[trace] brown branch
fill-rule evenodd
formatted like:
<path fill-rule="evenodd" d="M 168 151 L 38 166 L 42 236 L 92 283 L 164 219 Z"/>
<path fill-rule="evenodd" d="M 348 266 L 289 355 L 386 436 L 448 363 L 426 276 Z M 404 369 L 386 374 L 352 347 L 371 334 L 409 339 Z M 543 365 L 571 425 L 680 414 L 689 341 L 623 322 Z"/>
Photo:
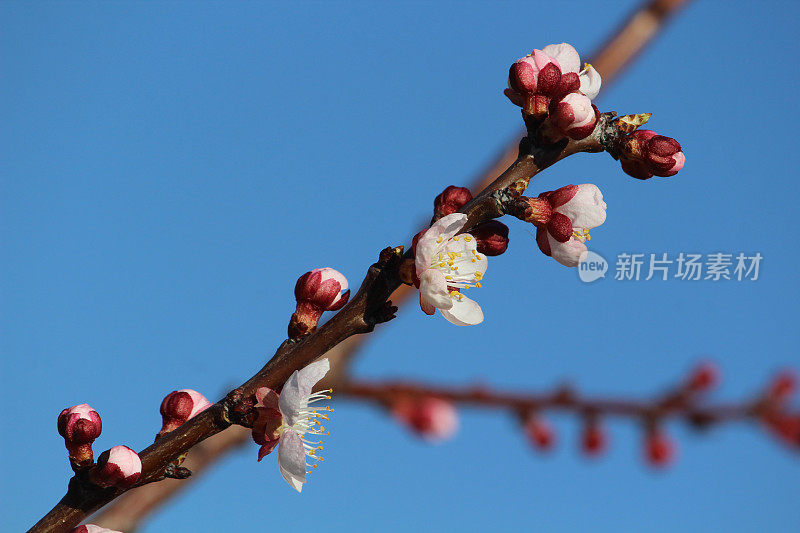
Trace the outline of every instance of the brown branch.
<path fill-rule="evenodd" d="M 694 424 L 701 423 L 705 425 L 733 421 L 755 419 L 763 414 L 756 401 L 726 404 L 703 405 L 696 402 L 697 396 L 688 396 L 681 402 L 663 402 L 660 397 L 649 400 L 638 400 L 623 398 L 581 396 L 575 389 L 560 387 L 551 392 L 537 394 L 504 392 L 490 389 L 484 386 L 458 387 L 445 387 L 400 381 L 370 382 L 358 381 L 339 386 L 337 397 L 351 398 L 374 401 L 387 406 L 402 398 L 433 397 L 472 407 L 507 410 L 519 414 L 538 412 L 549 410 L 571 412 L 582 416 L 588 414 L 595 416 L 615 416 L 643 420 L 669 418 L 681 418 Z"/>
<path fill-rule="evenodd" d="M 653 0 L 640 7 L 613 33 L 611 38 L 589 60 L 603 76 L 605 89 L 619 74 L 646 46 L 688 0 Z M 120 524 L 126 524 L 126 531 L 132 531 L 145 515 L 181 488 L 187 485 L 188 481 L 166 480 L 160 483 L 137 488 L 129 492 L 111 508 L 97 517 L 96 522 L 111 527 Z M 53 510 L 30 531 L 66 531 L 84 515 L 99 507 L 120 494 L 113 494 L 103 499 L 81 502 L 72 502 L 67 495 Z M 230 449 L 247 441 L 247 432 L 232 427 L 214 440 L 227 436 L 231 439 L 230 445 L 213 450 L 210 439 L 193 448 L 185 465 L 197 473 Z M 339 384 L 348 374 L 349 364 L 353 356 L 363 344 L 364 336 L 351 336 L 334 345 L 326 354 L 332 361 L 332 373 L 328 382 Z M 471 189 L 476 192 L 485 189 L 503 169 L 512 165 L 518 152 L 516 140 L 519 135 L 506 147 L 496 159 L 494 163 L 477 178 Z M 391 295 L 397 305 L 414 291 L 406 285 L 398 285 Z M 192 457 L 209 447 L 210 461 L 195 464 Z M 184 437 L 186 443 L 200 441 L 207 432 L 201 428 L 195 437 Z M 150 468 L 157 460 L 146 463 Z M 206 426 L 208 422 L 195 422 Z M 78 506 L 79 512 L 70 505 Z"/>
<path fill-rule="evenodd" d="M 372 332 L 377 324 L 390 320 L 396 310 L 387 299 L 401 283 L 398 271 L 403 255 L 403 247 L 384 249 L 380 254 L 379 261 L 371 266 L 358 291 L 342 309 L 315 332 L 295 341 L 285 341 L 263 368 L 245 383 L 231 392 L 222 400 L 175 430 L 167 434 L 139 454 L 143 465 L 140 485 L 162 480 L 169 465 L 177 458 L 198 443 L 236 423 L 244 423 L 248 402 L 259 386 L 279 389 L 293 371 L 303 367 L 322 356 L 342 341 L 356 334 Z M 549 144 L 537 145 L 525 139 L 521 142 L 518 159 L 495 181 L 462 209 L 469 221 L 464 230 L 504 214 L 502 200 L 506 196 L 520 194 L 533 176 L 565 157 L 582 151 L 591 152 L 602 151 L 604 146 L 611 148 L 620 132 L 604 114 L 591 136 L 579 141 L 563 139 Z M 31 532 L 66 532 L 79 523 L 84 517 L 122 494 L 123 489 L 105 489 L 83 482 L 76 476 L 71 480 L 67 494 L 53 509 L 32 528 Z M 538 130 L 530 129 L 530 139 L 539 139 Z"/>

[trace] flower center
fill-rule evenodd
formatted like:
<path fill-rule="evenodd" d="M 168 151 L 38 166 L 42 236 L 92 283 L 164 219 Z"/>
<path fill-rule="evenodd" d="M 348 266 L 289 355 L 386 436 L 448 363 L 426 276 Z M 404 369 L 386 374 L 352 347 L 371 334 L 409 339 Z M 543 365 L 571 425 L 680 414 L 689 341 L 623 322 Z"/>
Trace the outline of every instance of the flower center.
<path fill-rule="evenodd" d="M 435 256 L 429 268 L 441 271 L 450 286 L 460 289 L 466 289 L 472 287 L 481 287 L 480 281 L 483 277 L 483 272 L 476 269 L 478 263 L 486 260 L 476 251 L 474 239 L 471 235 L 466 234 L 452 237 L 446 243 L 441 236 L 436 242 L 441 245 L 442 251 Z M 458 299 L 464 298 L 456 291 L 449 291 L 451 296 Z M 456 249 L 460 251 L 448 251 L 448 249 Z"/>
<path fill-rule="evenodd" d="M 576 228 L 578 229 L 573 229 L 572 236 L 578 240 L 582 242 L 592 240 L 588 229 Z"/>
<path fill-rule="evenodd" d="M 293 425 L 289 426 L 284 422 L 278 430 L 281 435 L 286 429 L 292 429 L 298 433 L 303 444 L 306 456 L 317 461 L 322 461 L 325 459 L 316 452 L 323 450 L 322 441 L 311 441 L 305 438 L 308 435 L 316 435 L 321 436 L 330 434 L 322 424 L 321 420 L 329 420 L 328 413 L 332 413 L 334 409 L 328 406 L 322 406 L 310 407 L 312 403 L 331 399 L 332 389 L 314 392 L 308 397 L 305 408 L 299 411 L 299 418 Z M 317 467 L 316 463 L 309 465 L 312 469 Z"/>

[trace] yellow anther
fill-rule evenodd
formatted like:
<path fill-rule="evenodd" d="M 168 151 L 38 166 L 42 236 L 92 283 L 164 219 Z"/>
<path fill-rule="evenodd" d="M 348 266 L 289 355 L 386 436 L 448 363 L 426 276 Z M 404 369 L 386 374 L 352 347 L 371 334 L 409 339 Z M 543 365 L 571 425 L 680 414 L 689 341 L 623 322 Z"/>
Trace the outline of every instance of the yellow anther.
<path fill-rule="evenodd" d="M 451 240 L 456 241 L 460 240 L 459 239 L 459 238 L 460 237 L 456 236 Z"/>
<path fill-rule="evenodd" d="M 449 256 L 451 260 L 454 260 L 456 256 L 456 254 L 452 252 L 448 252 L 448 256 Z"/>
<path fill-rule="evenodd" d="M 476 285 L 477 288 L 481 288 L 482 286 L 480 282 L 477 282 Z"/>
<path fill-rule="evenodd" d="M 465 236 L 465 240 L 466 242 L 470 242 L 472 240 L 471 236 Z"/>
<path fill-rule="evenodd" d="M 471 258 L 471 262 L 473 262 L 473 263 L 477 261 L 477 260 L 473 258 L 472 260 Z"/>
<path fill-rule="evenodd" d="M 436 242 L 438 243 L 442 243 L 443 242 L 443 238 L 441 237 L 439 237 Z"/>
<path fill-rule="evenodd" d="M 445 262 L 441 262 L 439 265 L 440 267 L 444 267 L 446 266 Z"/>
<path fill-rule="evenodd" d="M 452 280 L 452 276 L 448 275 L 446 275 L 445 278 L 447 280 Z"/>
<path fill-rule="evenodd" d="M 475 274 L 475 278 L 480 281 L 481 280 L 483 279 L 483 273 L 479 271 L 476 271 Z"/>

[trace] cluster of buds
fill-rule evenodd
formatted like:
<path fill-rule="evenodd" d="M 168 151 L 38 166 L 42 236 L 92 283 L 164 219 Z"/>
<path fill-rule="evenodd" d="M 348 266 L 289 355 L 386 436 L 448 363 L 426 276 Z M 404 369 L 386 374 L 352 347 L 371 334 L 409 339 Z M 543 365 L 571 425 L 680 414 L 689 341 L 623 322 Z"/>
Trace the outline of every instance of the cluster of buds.
<path fill-rule="evenodd" d="M 327 267 L 312 270 L 299 277 L 295 287 L 296 311 L 292 314 L 288 328 L 288 335 L 290 339 L 295 340 L 316 330 L 319 321 L 323 312 L 339 310 L 346 304 L 349 298 L 348 282 L 344 275 L 332 268 Z"/>
<path fill-rule="evenodd" d="M 435 397 L 398 398 L 391 406 L 391 414 L 416 435 L 430 442 L 442 442 L 452 437 L 458 429 L 458 418 L 456 410 L 452 403 Z"/>
<path fill-rule="evenodd" d="M 518 60 L 510 67 L 506 95 L 512 103 L 521 107 L 525 115 L 541 119 L 549 115 L 554 126 L 563 134 L 574 139 L 581 139 L 590 135 L 599 119 L 599 110 L 590 102 L 598 94 L 601 84 L 601 77 L 593 67 L 587 64 L 584 69 L 580 71 L 580 57 L 576 50 L 567 43 L 547 45 L 543 50 L 536 49 L 530 54 Z"/>
<path fill-rule="evenodd" d="M 160 412 L 162 416 L 162 427 L 156 437 L 156 441 L 165 434 L 170 432 L 176 429 L 188 420 L 192 418 L 212 405 L 201 393 L 191 389 L 181 389 L 183 390 L 174 391 L 167 395 L 163 400 L 160 407 Z"/>
<path fill-rule="evenodd" d="M 592 184 L 567 185 L 554 191 L 542 193 L 536 198 L 522 196 L 516 199 L 513 209 L 515 216 L 523 220 L 534 224 L 537 228 L 537 243 L 541 251 L 567 267 L 577 266 L 586 257 L 588 250 L 585 244 L 591 237 L 588 231 L 600 225 L 606 220 L 606 204 L 598 187 Z"/>
<path fill-rule="evenodd" d="M 676 174 L 684 167 L 685 157 L 680 145 L 675 139 L 660 135 L 651 130 L 637 130 L 623 138 L 621 146 L 621 156 L 620 160 L 623 172 L 635 178 L 645 180 L 654 176 L 669 177 Z"/>

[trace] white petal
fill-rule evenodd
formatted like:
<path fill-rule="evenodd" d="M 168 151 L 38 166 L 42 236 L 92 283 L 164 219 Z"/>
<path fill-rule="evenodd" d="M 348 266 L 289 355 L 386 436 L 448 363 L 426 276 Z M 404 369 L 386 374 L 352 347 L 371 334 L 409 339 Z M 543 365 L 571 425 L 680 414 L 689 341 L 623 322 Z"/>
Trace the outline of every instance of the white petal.
<path fill-rule="evenodd" d="M 452 298 L 453 302 L 453 306 L 448 310 L 440 309 L 443 316 L 450 322 L 456 325 L 462 326 L 479 324 L 484 320 L 484 316 L 480 307 L 475 301 L 461 294 L 461 298 Z"/>
<path fill-rule="evenodd" d="M 576 267 L 588 254 L 588 250 L 584 243 L 572 237 L 567 242 L 563 243 L 556 240 L 548 233 L 547 237 L 551 248 L 551 256 L 561 264 L 568 267 Z"/>
<path fill-rule="evenodd" d="M 449 309 L 453 304 L 452 300 L 448 293 L 447 283 L 443 273 L 434 269 L 429 269 L 424 272 L 420 279 L 420 301 L 423 308 L 431 306 L 442 309 Z"/>
<path fill-rule="evenodd" d="M 574 197 L 563 205 L 557 208 L 556 211 L 565 215 L 571 220 L 574 228 L 582 228 L 591 229 L 600 225 L 606 220 L 606 203 L 604 202 L 602 193 L 596 185 L 592 184 L 582 184 L 578 186 L 578 191 Z"/>
<path fill-rule="evenodd" d="M 308 394 L 302 394 L 300 388 L 298 380 L 298 371 L 294 371 L 284 385 L 280 393 L 279 400 L 279 408 L 287 425 L 293 425 L 297 422 L 299 415 L 299 411 L 307 406 L 307 400 Z"/>
<path fill-rule="evenodd" d="M 309 394 L 315 385 L 327 374 L 330 369 L 330 364 L 327 358 L 323 358 L 308 365 L 298 372 L 298 379 L 301 389 Z"/>
<path fill-rule="evenodd" d="M 573 72 L 578 74 L 580 67 L 580 57 L 576 50 L 569 43 L 563 43 L 559 44 L 552 44 L 545 47 L 542 51 L 549 56 L 557 60 L 561 67 L 562 73 Z"/>
<path fill-rule="evenodd" d="M 586 69 L 580 73 L 579 77 L 580 81 L 580 91 L 585 95 L 591 99 L 595 99 L 600 90 L 602 82 L 600 74 L 589 64 Z"/>
<path fill-rule="evenodd" d="M 440 218 L 432 227 L 438 226 L 442 228 L 441 236 L 446 240 L 448 240 L 454 236 L 463 228 L 466 223 L 468 218 L 466 214 L 460 213 L 453 213 Z"/>
<path fill-rule="evenodd" d="M 468 217 L 464 214 L 460 213 L 453 213 L 441 218 L 428 229 L 418 241 L 416 249 L 415 262 L 415 267 L 417 275 L 421 277 L 421 272 L 430 267 L 436 255 L 446 247 L 448 240 L 458 233 L 465 225 Z"/>
<path fill-rule="evenodd" d="M 306 480 L 306 466 L 305 452 L 301 438 L 294 430 L 288 429 L 281 434 L 278 450 L 278 465 L 282 476 L 296 491 L 301 492 L 303 484 Z"/>
<path fill-rule="evenodd" d="M 307 407 L 308 396 L 310 395 L 313 387 L 329 370 L 330 366 L 329 361 L 325 358 L 310 364 L 298 371 L 293 372 L 282 388 L 279 398 L 279 408 L 284 417 L 287 425 L 293 425 L 298 419 L 299 415 L 299 411 Z"/>

